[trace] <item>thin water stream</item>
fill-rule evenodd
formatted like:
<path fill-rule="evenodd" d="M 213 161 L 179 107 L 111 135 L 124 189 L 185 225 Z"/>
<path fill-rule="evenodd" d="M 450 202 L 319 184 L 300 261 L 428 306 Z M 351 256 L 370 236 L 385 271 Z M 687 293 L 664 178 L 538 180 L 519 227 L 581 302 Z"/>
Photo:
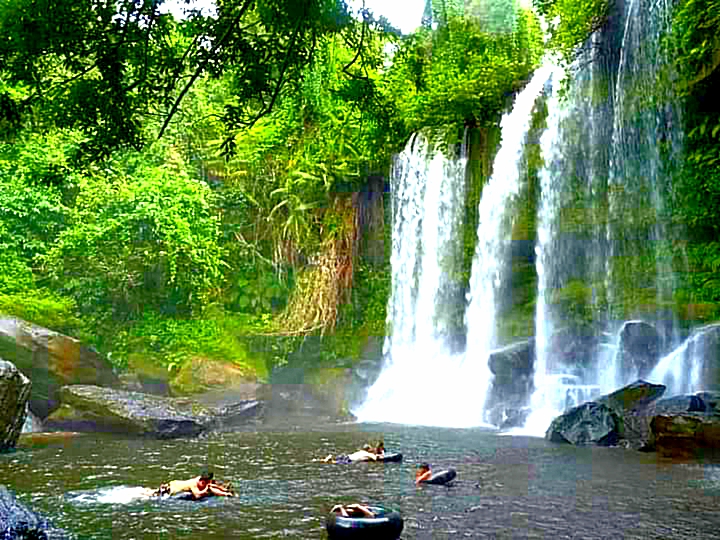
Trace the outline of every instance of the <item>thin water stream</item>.
<path fill-rule="evenodd" d="M 720 464 L 660 462 L 655 456 L 616 448 L 581 448 L 552 444 L 537 438 L 505 436 L 484 429 L 447 429 L 375 424 L 353 424 L 306 431 L 234 433 L 194 440 L 153 441 L 86 435 L 42 447 L 25 448 L 0 456 L 3 481 L 20 499 L 80 538 L 111 539 L 201 538 L 268 538 L 325 539 L 324 520 L 329 508 L 336 502 L 368 501 L 399 509 L 405 519 L 404 539 L 489 538 L 664 538 L 714 538 L 719 530 Z M 194 476 L 204 465 L 210 465 L 219 478 L 231 481 L 241 495 L 234 499 L 213 499 L 202 502 L 133 499 L 140 486 L 153 486 L 169 479 Z M 311 461 L 319 456 L 350 450 L 382 436 L 388 450 L 402 451 L 406 459 L 400 464 L 330 465 Z M 414 465 L 420 460 L 429 461 L 436 470 L 452 466 L 459 472 L 453 486 L 413 486 Z"/>

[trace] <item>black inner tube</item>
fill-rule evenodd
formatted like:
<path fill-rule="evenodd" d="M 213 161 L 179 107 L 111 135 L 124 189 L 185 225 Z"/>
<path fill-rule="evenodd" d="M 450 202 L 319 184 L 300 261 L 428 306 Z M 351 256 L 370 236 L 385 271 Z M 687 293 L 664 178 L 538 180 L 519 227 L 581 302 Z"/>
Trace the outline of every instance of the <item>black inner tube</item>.
<path fill-rule="evenodd" d="M 454 479 L 457 475 L 455 469 L 450 468 L 450 469 L 442 471 L 435 473 L 427 480 L 421 483 L 440 485 L 445 484 L 449 482 Z"/>
<path fill-rule="evenodd" d="M 349 540 L 354 539 L 395 540 L 400 536 L 404 525 L 403 520 L 398 512 L 375 506 L 370 506 L 369 508 L 376 516 L 372 518 L 364 517 L 344 517 L 333 512 L 329 514 L 326 525 L 328 536 L 331 540 L 345 539 Z"/>

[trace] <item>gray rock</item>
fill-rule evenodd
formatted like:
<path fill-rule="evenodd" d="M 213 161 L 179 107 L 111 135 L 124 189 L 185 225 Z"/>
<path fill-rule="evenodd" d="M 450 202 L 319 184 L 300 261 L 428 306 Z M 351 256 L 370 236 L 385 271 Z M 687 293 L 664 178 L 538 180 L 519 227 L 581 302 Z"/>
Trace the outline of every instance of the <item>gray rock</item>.
<path fill-rule="evenodd" d="M 31 382 L 11 363 L 0 359 L 0 451 L 4 451 L 14 447 L 23 428 L 26 417 L 26 408 L 31 389 Z"/>
<path fill-rule="evenodd" d="M 716 414 L 720 413 L 720 409 L 718 406 L 720 403 L 720 392 L 709 392 L 699 392 L 695 395 L 700 399 L 701 399 L 705 407 L 704 411 Z"/>
<path fill-rule="evenodd" d="M 647 450 L 651 449 L 651 436 L 650 423 L 655 413 L 654 405 L 666 390 L 665 386 L 649 383 L 645 381 L 638 380 L 610 394 L 598 398 L 596 402 L 609 406 L 614 412 L 619 420 L 619 434 L 625 446 L 630 448 Z"/>
<path fill-rule="evenodd" d="M 92 431 L 122 433 L 162 438 L 194 437 L 205 431 L 213 416 L 213 412 L 196 403 L 185 406 L 172 398 L 166 398 L 135 392 L 131 392 L 88 385 L 63 386 L 60 392 L 63 407 L 56 411 L 44 422 L 47 429 L 74 431 Z"/>
<path fill-rule="evenodd" d="M 618 357 L 622 379 L 626 380 L 641 379 L 649 374 L 660 359 L 662 338 L 660 334 L 654 326 L 642 321 L 627 321 L 623 325 L 619 335 L 619 352 Z"/>
<path fill-rule="evenodd" d="M 658 400 L 654 404 L 654 414 L 658 415 L 679 414 L 690 412 L 706 412 L 706 403 L 698 395 L 680 395 Z"/>
<path fill-rule="evenodd" d="M 666 386 L 650 383 L 642 380 L 638 380 L 614 392 L 600 397 L 596 402 L 605 404 L 620 415 L 625 411 L 642 408 L 647 406 L 662 396 L 666 390 Z"/>
<path fill-rule="evenodd" d="M 0 485 L 0 539 L 5 540 L 61 540 L 72 538 L 68 533 L 53 526 L 50 521 L 18 502 L 13 494 L 5 487 Z"/>
<path fill-rule="evenodd" d="M 533 368 L 535 358 L 535 339 L 529 339 L 495 350 L 491 352 L 488 361 L 488 365 L 494 376 L 490 387 L 487 402 L 493 405 L 488 412 L 488 421 L 496 425 L 502 424 L 517 411 L 527 404 L 532 392 Z"/>
<path fill-rule="evenodd" d="M 599 403 L 589 402 L 573 408 L 566 413 L 554 419 L 546 433 L 545 438 L 553 442 L 562 442 L 577 445 L 584 445 L 593 444 L 603 446 L 611 446 L 617 444 L 619 438 L 618 419 L 614 412 L 607 406 Z"/>

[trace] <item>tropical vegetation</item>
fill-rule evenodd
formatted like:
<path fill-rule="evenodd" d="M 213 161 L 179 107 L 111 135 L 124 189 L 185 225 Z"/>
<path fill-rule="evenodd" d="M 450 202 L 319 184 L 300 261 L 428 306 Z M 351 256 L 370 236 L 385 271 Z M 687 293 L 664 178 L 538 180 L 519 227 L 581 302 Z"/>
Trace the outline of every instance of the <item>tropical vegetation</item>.
<path fill-rule="evenodd" d="M 606 20 L 607 1 L 540 0 L 532 11 L 503 0 L 428 0 L 422 26 L 405 36 L 383 18 L 335 0 L 217 0 L 215 12 L 188 9 L 183 18 L 172 16 L 162 1 L 140 0 L 59 2 L 51 0 L 4 0 L 0 1 L 0 255 L 0 311 L 76 336 L 106 352 L 119 369 L 138 356 L 172 373 L 194 356 L 233 362 L 262 377 L 293 359 L 314 340 L 322 344 L 308 361 L 314 366 L 347 366 L 358 360 L 372 339 L 381 340 L 386 331 L 385 310 L 390 286 L 387 194 L 385 184 L 393 158 L 414 131 L 428 130 L 438 144 L 454 144 L 469 130 L 484 133 L 487 155 L 494 153 L 500 117 L 540 63 L 547 46 L 556 48 L 568 62 L 590 33 Z M 720 113 L 709 98 L 718 85 L 720 3 L 687 0 L 678 4 L 671 40 L 687 102 L 688 164 L 678 183 L 676 218 L 690 225 L 697 268 L 692 293 L 698 302 L 720 303 L 718 221 Z M 550 44 L 545 46 L 538 13 L 552 19 Z M 486 170 L 478 174 L 467 205 L 475 208 Z M 479 217 L 469 213 L 469 230 Z"/>

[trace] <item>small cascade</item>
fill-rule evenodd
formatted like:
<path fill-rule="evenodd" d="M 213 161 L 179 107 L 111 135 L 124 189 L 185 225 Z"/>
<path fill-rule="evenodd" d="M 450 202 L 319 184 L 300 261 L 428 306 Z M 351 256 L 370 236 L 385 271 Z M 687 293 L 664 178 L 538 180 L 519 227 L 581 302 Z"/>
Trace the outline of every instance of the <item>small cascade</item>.
<path fill-rule="evenodd" d="M 370 389 L 365 401 L 354 413 L 362 421 L 377 421 L 424 425 L 477 425 L 479 416 L 466 395 L 458 391 L 458 383 L 464 381 L 461 369 L 461 357 L 454 352 L 457 328 L 454 322 L 458 301 L 462 301 L 462 287 L 455 282 L 461 259 L 461 222 L 464 214 L 466 147 L 461 147 L 459 157 L 447 157 L 423 136 L 418 134 L 412 137 L 403 152 L 396 158 L 391 175 L 393 203 L 392 256 L 392 286 L 388 309 L 388 327 L 391 333 L 384 344 L 385 365 L 378 379 Z"/>
<path fill-rule="evenodd" d="M 706 389 L 705 382 L 717 380 L 718 373 L 715 365 L 720 352 L 720 325 L 712 324 L 698 329 L 678 347 L 660 360 L 646 379 L 650 382 L 666 385 L 667 389 L 664 395 L 693 394 Z"/>

